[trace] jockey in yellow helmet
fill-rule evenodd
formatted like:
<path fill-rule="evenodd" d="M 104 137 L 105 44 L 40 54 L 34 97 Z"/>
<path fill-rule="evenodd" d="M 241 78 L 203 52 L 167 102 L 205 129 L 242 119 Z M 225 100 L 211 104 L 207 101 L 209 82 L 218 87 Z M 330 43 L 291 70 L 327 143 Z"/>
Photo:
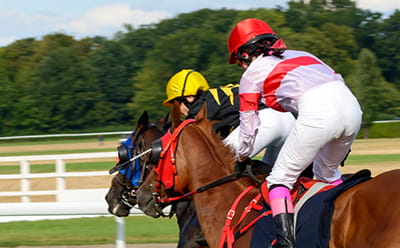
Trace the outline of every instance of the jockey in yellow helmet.
<path fill-rule="evenodd" d="M 164 106 L 171 106 L 174 101 L 179 101 L 181 113 L 186 118 L 194 118 L 205 102 L 207 109 L 207 118 L 211 120 L 217 120 L 214 128 L 219 135 L 224 139 L 224 143 L 232 147 L 233 150 L 238 151 L 239 143 L 239 138 L 242 134 L 238 127 L 239 123 L 239 84 L 230 84 L 215 88 L 210 88 L 206 80 L 201 73 L 191 69 L 183 69 L 172 76 L 167 83 L 166 90 L 167 99 L 163 103 Z M 251 157 L 259 153 L 262 149 L 267 148 L 263 158 L 263 162 L 272 165 L 278 155 L 282 145 L 289 134 L 295 121 L 294 116 L 290 113 L 283 113 L 268 108 L 263 104 L 258 105 L 260 122 L 257 136 L 254 140 L 253 153 L 249 156 Z M 192 221 L 197 220 L 194 212 Z M 304 175 L 313 176 L 310 172 Z"/>
<path fill-rule="evenodd" d="M 172 76 L 168 81 L 166 90 L 167 98 L 163 103 L 164 106 L 171 106 L 172 100 L 178 100 L 178 98 L 183 98 L 187 96 L 196 96 L 200 91 L 202 92 L 206 91 L 210 88 L 207 81 L 202 74 L 198 72 L 191 69 L 183 69 Z"/>
<path fill-rule="evenodd" d="M 239 123 L 238 115 L 239 111 L 238 88 L 238 84 L 231 84 L 211 89 L 210 88 L 207 81 L 201 73 L 191 69 L 183 69 L 172 76 L 167 83 L 166 90 L 167 99 L 163 102 L 163 106 L 171 106 L 174 101 L 179 101 L 181 113 L 185 118 L 194 118 L 197 113 L 198 113 L 205 102 L 207 106 L 207 117 L 211 120 L 218 120 L 219 122 L 214 125 L 216 132 L 221 136 L 225 138 Z"/>
<path fill-rule="evenodd" d="M 236 128 L 239 124 L 239 84 L 229 84 L 214 88 L 210 88 L 204 76 L 200 73 L 192 69 L 183 69 L 172 76 L 167 83 L 166 90 L 167 98 L 163 103 L 164 106 L 170 106 L 175 101 L 179 101 L 181 113 L 185 118 L 194 118 L 205 102 L 207 109 L 207 118 L 211 120 L 215 120 L 219 121 L 213 126 L 217 133 L 223 138 L 225 143 L 229 145 L 235 150 L 237 150 L 239 137 L 239 130 Z M 266 147 L 268 148 L 264 156 L 263 161 L 268 164 L 272 164 L 277 156 L 281 146 L 292 127 L 295 118 L 289 113 L 281 113 L 268 108 L 264 104 L 259 104 L 261 124 L 262 128 L 259 129 L 260 137 L 265 137 L 262 139 L 256 139 L 252 156 L 257 154 Z"/>

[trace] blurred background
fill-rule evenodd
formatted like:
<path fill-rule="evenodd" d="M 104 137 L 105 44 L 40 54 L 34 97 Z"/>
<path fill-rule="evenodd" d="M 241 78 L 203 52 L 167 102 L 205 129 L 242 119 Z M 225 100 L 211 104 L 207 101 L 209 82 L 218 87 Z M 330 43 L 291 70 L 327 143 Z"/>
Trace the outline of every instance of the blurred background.
<path fill-rule="evenodd" d="M 399 168 L 400 154 L 400 7 L 397 1 L 314 1 L 279 1 L 260 3 L 241 1 L 241 5 L 232 1 L 184 1 L 171 3 L 167 1 L 116 1 L 103 0 L 60 3 L 56 1 L 44 1 L 0 0 L 0 93 L 0 247 L 14 247 L 24 245 L 84 245 L 117 244 L 118 240 L 129 243 L 176 243 L 178 230 L 175 219 L 153 219 L 134 211 L 126 219 L 116 219 L 107 213 L 104 197 L 112 178 L 107 172 L 116 162 L 116 147 L 134 128 L 138 117 L 147 109 L 153 122 L 161 119 L 170 109 L 160 106 L 165 97 L 165 85 L 172 75 L 183 68 L 192 68 L 202 73 L 213 87 L 239 81 L 242 70 L 228 63 L 227 38 L 232 27 L 239 21 L 246 18 L 257 18 L 267 21 L 290 48 L 308 51 L 321 58 L 343 76 L 348 85 L 358 98 L 364 111 L 363 127 L 342 172 L 350 173 L 363 168 L 370 168 L 375 175 L 386 170 Z"/>

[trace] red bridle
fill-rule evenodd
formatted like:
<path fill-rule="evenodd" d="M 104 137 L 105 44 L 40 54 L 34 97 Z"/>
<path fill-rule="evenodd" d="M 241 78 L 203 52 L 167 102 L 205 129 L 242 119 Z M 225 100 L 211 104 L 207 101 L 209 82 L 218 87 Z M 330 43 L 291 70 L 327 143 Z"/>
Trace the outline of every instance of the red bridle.
<path fill-rule="evenodd" d="M 163 146 L 162 150 L 160 154 L 160 160 L 157 167 L 154 170 L 157 175 L 157 182 L 154 189 L 153 196 L 156 200 L 157 203 L 170 203 L 182 199 L 187 198 L 195 194 L 203 192 L 209 189 L 237 179 L 241 176 L 240 170 L 229 175 L 214 181 L 208 184 L 190 192 L 184 193 L 179 183 L 177 170 L 176 165 L 175 153 L 179 136 L 184 127 L 194 122 L 193 118 L 184 121 L 175 129 L 173 133 L 169 132 L 162 137 L 162 142 Z M 179 191 L 182 195 L 174 197 L 170 197 L 162 198 L 160 196 L 161 189 L 161 185 L 164 185 L 167 190 L 175 186 L 177 187 Z"/>
<path fill-rule="evenodd" d="M 191 123 L 195 121 L 194 119 L 187 119 L 182 122 L 172 133 L 169 131 L 163 136 L 161 137 L 162 145 L 162 150 L 160 154 L 160 158 L 159 162 L 157 166 L 154 170 L 157 175 L 157 182 L 155 186 L 155 191 L 154 193 L 157 197 L 157 201 L 161 203 L 166 203 L 170 202 L 187 197 L 184 193 L 181 187 L 178 179 L 178 175 L 176 167 L 176 160 L 175 155 L 177 146 L 177 142 L 182 129 Z M 174 197 L 160 198 L 161 184 L 163 184 L 167 190 L 171 188 L 176 185 L 179 191 L 184 196 Z"/>

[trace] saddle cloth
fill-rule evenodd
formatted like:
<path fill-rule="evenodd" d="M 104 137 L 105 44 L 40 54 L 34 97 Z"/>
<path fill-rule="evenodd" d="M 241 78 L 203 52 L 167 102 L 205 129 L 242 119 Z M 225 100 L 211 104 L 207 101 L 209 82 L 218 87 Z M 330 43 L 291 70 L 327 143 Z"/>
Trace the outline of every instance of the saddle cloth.
<path fill-rule="evenodd" d="M 355 185 L 364 181 L 371 179 L 371 172 L 368 170 L 361 170 L 347 179 L 341 184 L 328 190 L 319 193 L 314 195 L 306 201 L 296 214 L 297 215 L 296 224 L 296 248 L 324 248 L 329 246 L 330 230 L 330 224 L 334 208 L 333 202 L 339 195 Z M 250 248 L 266 248 L 275 238 L 274 223 L 271 215 L 267 215 L 256 222 L 253 233 Z M 263 210 L 260 213 L 271 210 L 268 204 L 264 204 Z"/>

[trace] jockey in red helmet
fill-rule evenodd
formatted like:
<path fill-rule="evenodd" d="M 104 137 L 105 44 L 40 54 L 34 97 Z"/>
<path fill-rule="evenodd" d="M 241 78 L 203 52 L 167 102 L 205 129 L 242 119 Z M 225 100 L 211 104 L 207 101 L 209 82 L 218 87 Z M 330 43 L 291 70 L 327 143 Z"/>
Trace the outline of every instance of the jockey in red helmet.
<path fill-rule="evenodd" d="M 270 175 L 266 178 L 269 190 L 268 196 L 264 196 L 269 200 L 276 228 L 277 241 L 273 247 L 295 247 L 295 237 L 293 223 L 293 205 L 290 195 L 290 191 L 300 174 L 309 164 L 313 163 L 313 170 L 317 179 L 336 184 L 341 183 L 341 173 L 337 168 L 347 154 L 360 128 L 362 113 L 358 101 L 346 85 L 342 77 L 326 64 L 314 55 L 303 51 L 288 50 L 283 42 L 275 33 L 267 23 L 258 19 L 247 19 L 238 23 L 231 32 L 228 39 L 229 63 L 237 63 L 245 69 L 240 81 L 239 95 L 240 103 L 240 139 L 238 151 L 238 163 L 244 162 L 252 151 L 255 138 L 258 134 L 259 123 L 258 110 L 259 101 L 276 110 L 284 112 L 292 112 L 297 118 L 294 127 L 285 142 L 276 160 Z"/>

